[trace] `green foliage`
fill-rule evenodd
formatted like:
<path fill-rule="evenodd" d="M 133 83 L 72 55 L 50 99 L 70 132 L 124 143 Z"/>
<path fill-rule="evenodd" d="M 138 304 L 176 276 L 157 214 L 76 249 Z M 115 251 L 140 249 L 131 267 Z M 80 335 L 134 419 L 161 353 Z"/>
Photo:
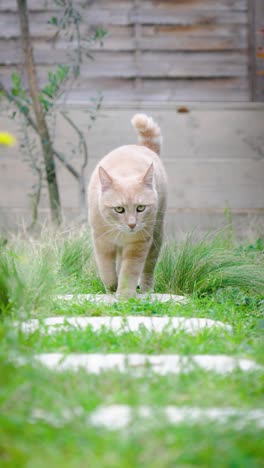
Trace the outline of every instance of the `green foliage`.
<path fill-rule="evenodd" d="M 104 38 L 107 36 L 107 30 L 103 27 L 99 27 L 91 28 L 90 32 L 84 36 L 82 36 L 80 28 L 81 24 L 83 21 L 84 14 L 87 4 L 80 4 L 76 7 L 73 0 L 55 0 L 56 4 L 61 7 L 61 11 L 58 16 L 54 16 L 47 22 L 56 28 L 56 33 L 53 39 L 57 40 L 62 31 L 72 45 L 71 50 L 74 52 L 71 54 L 71 68 L 74 78 L 78 77 L 80 73 L 80 69 L 84 56 L 93 59 L 93 56 L 90 52 L 90 47 L 98 41 L 102 47 Z"/>
<path fill-rule="evenodd" d="M 50 307 L 52 294 L 95 293 L 104 292 L 104 287 L 98 274 L 92 252 L 92 246 L 89 233 L 84 229 L 55 234 L 44 229 L 38 240 L 26 240 L 16 239 L 6 245 L 5 239 L 0 247 L 1 260 L 0 264 L 1 306 L 13 309 L 40 309 Z M 155 288 L 156 292 L 180 294 L 207 297 L 216 293 L 219 301 L 223 291 L 227 291 L 233 302 L 248 306 L 256 294 L 263 297 L 264 285 L 264 270 L 262 250 L 258 250 L 252 254 L 252 246 L 257 249 L 262 248 L 262 243 L 258 241 L 245 247 L 231 249 L 224 246 L 224 241 L 218 238 L 210 238 L 206 237 L 199 241 L 194 241 L 191 235 L 182 243 L 171 242 L 164 245 L 155 273 Z M 131 314 L 144 310 L 148 314 L 155 313 L 154 308 L 149 309 L 149 303 L 139 302 L 131 300 Z"/>
<path fill-rule="evenodd" d="M 0 248 L 0 313 L 4 312 L 8 309 L 10 297 L 9 297 L 13 282 L 17 280 L 17 272 L 15 267 L 14 260 L 9 252 L 2 246 Z"/>
<path fill-rule="evenodd" d="M 85 191 L 84 172 L 88 162 L 88 151 L 85 139 L 81 131 L 75 123 L 68 119 L 68 121 L 77 134 L 80 143 L 71 151 L 83 155 L 83 162 L 79 171 L 75 169 L 64 154 L 54 151 L 53 140 L 55 134 L 56 106 L 57 99 L 64 93 L 69 92 L 80 73 L 81 65 L 85 57 L 93 59 L 89 48 L 98 41 L 102 47 L 103 41 L 108 32 L 102 27 L 94 27 L 83 37 L 80 27 L 84 17 L 83 13 L 89 4 L 80 2 L 76 7 L 74 0 L 54 0 L 57 6 L 56 11 L 57 16 L 52 16 L 48 23 L 54 26 L 56 30 L 53 39 L 54 45 L 62 31 L 64 40 L 68 41 L 66 64 L 59 64 L 54 71 L 49 70 L 46 83 L 39 93 L 39 99 L 45 113 L 50 115 L 47 123 L 50 145 L 55 157 L 59 159 L 75 178 L 79 185 L 80 199 L 80 209 L 83 219 L 87 219 L 87 210 L 85 204 Z M 37 225 L 38 217 L 38 208 L 41 197 L 43 184 L 45 180 L 45 174 L 43 160 L 44 155 L 40 153 L 39 148 L 35 143 L 40 141 L 27 129 L 34 129 L 38 137 L 41 132 L 32 115 L 33 105 L 30 95 L 23 85 L 21 75 L 16 72 L 11 75 L 12 87 L 11 91 L 4 89 L 0 94 L 7 98 L 10 105 L 10 114 L 12 119 L 19 116 L 23 139 L 21 143 L 21 148 L 35 176 L 35 181 L 30 194 L 32 209 L 32 221 L 31 228 Z M 100 93 L 95 102 L 91 106 L 91 110 L 89 130 L 96 119 L 103 98 Z M 57 199 L 55 205 L 59 205 Z M 52 215 L 56 218 L 56 212 Z"/>
<path fill-rule="evenodd" d="M 12 91 L 13 95 L 17 97 L 21 97 L 21 95 L 24 99 L 27 97 L 26 90 L 22 88 L 21 83 L 21 76 L 19 73 L 15 72 L 13 72 L 11 76 L 11 78 L 13 86 Z"/>
<path fill-rule="evenodd" d="M 58 18 L 54 16 L 48 21 L 48 24 L 51 24 L 55 26 L 58 26 Z"/>
<path fill-rule="evenodd" d="M 211 239 L 207 237 L 197 242 L 192 239 L 192 236 L 188 236 L 186 240 L 180 244 L 172 243 L 164 245 L 159 263 L 156 270 L 156 291 L 165 291 L 178 294 L 197 294 L 199 295 L 208 294 L 221 288 L 231 287 L 240 288 L 251 293 L 263 294 L 264 288 L 264 265 L 259 263 L 257 259 L 249 257 L 245 252 L 240 252 L 224 247 L 219 238 L 215 238 Z"/>
<path fill-rule="evenodd" d="M 93 33 L 92 33 L 87 37 L 82 39 L 84 52 L 85 52 L 88 57 L 92 58 L 88 51 L 91 46 L 98 42 L 99 42 L 100 46 L 102 47 L 104 43 L 104 39 L 108 37 L 108 32 L 105 28 L 101 27 L 97 27 Z"/>
<path fill-rule="evenodd" d="M 29 113 L 29 109 L 30 101 L 27 91 L 22 85 L 22 81 L 21 76 L 18 72 L 14 72 L 11 76 L 12 84 L 12 88 L 11 92 L 13 96 L 14 96 L 19 103 L 19 109 L 22 114 L 27 114 Z"/>
<path fill-rule="evenodd" d="M 5 313 L 17 311 L 23 315 L 38 309 L 49 306 L 54 284 L 54 272 L 52 266 L 52 260 L 49 256 L 48 252 L 41 248 L 36 248 L 31 244 L 26 248 L 22 245 L 9 248 L 0 249 L 0 310 Z"/>
<path fill-rule="evenodd" d="M 69 72 L 69 66 L 65 65 L 59 65 L 55 71 L 56 72 L 48 71 L 48 83 L 43 87 L 39 98 L 46 112 L 48 112 L 54 105 L 56 99 L 62 89 L 62 86 L 68 78 Z M 20 73 L 14 72 L 11 77 L 13 86 L 11 91 L 13 96 L 18 100 L 20 105 L 19 110 L 23 113 L 28 115 L 31 103 L 31 102 L 26 89 L 22 85 L 22 79 Z"/>
<path fill-rule="evenodd" d="M 96 40 L 100 40 L 101 41 L 105 38 L 107 37 L 108 33 L 106 29 L 102 27 L 100 28 L 96 28 L 94 35 L 94 39 Z"/>
<path fill-rule="evenodd" d="M 91 258 L 92 254 L 92 245 L 89 233 L 82 231 L 79 235 L 75 233 L 68 235 L 63 241 L 58 243 L 58 256 L 59 264 L 58 273 L 59 281 L 64 291 L 66 286 L 68 293 L 72 292 L 81 293 L 87 292 L 91 290 L 97 292 L 103 291 L 104 287 L 97 275 L 95 265 Z"/>
<path fill-rule="evenodd" d="M 252 244 L 252 243 L 245 247 L 244 246 L 244 251 L 247 252 L 262 252 L 260 253 L 264 254 L 264 243 L 262 238 L 258 238 L 255 243 Z"/>
<path fill-rule="evenodd" d="M 91 255 L 92 249 L 89 233 L 84 230 L 72 233 L 53 233 L 43 230 L 39 240 L 32 239 L 26 240 L 19 238 L 9 242 L 8 246 L 0 247 L 0 309 L 10 311 L 21 311 L 24 315 L 34 310 L 50 309 L 52 296 L 57 293 L 71 294 L 72 293 L 99 292 L 105 290 L 96 272 L 96 267 Z"/>
<path fill-rule="evenodd" d="M 264 363 L 263 340 L 263 317 L 262 300 L 247 289 L 223 285 L 215 291 L 209 288 L 201 298 L 194 294 L 186 305 L 152 303 L 135 299 L 110 305 L 87 303 L 79 305 L 53 298 L 56 293 L 97 292 L 100 282 L 93 263 L 91 242 L 87 230 L 49 231 L 43 229 L 38 239 L 19 236 L 0 241 L 0 302 L 3 313 L 0 322 L 0 372 L 1 376 L 0 449 L 1 467 L 58 467 L 73 468 L 89 466 L 130 468 L 136 466 L 152 467 L 175 466 L 216 467 L 220 466 L 259 468 L 263 463 L 263 430 L 250 422 L 244 424 L 243 416 L 227 421 L 169 424 L 162 416 L 161 408 L 169 405 L 208 408 L 234 407 L 241 411 L 253 410 L 263 406 L 263 373 L 258 371 L 250 374 L 237 370 L 226 376 L 197 368 L 191 372 L 166 376 L 154 375 L 148 368 L 143 376 L 111 371 L 96 376 L 80 370 L 73 373 L 68 371 L 55 372 L 40 365 L 33 365 L 35 354 L 44 352 L 77 353 L 86 352 L 172 354 L 186 355 L 201 354 L 224 354 L 256 360 L 260 364 Z M 192 336 L 181 331 L 173 333 L 151 333 L 143 328 L 136 333 L 128 332 L 118 335 L 105 329 L 93 333 L 91 329 L 59 332 L 53 335 L 43 334 L 37 331 L 31 334 L 23 334 L 14 325 L 13 320 L 54 315 L 118 315 L 123 316 L 135 314 L 161 316 L 204 317 L 229 323 L 233 328 L 233 334 L 220 329 L 204 330 Z M 157 283 L 163 292 L 170 292 L 181 281 L 181 288 L 187 292 L 200 282 L 205 285 L 205 274 L 214 275 L 218 272 L 212 267 L 213 259 L 223 268 L 223 254 L 241 259 L 239 265 L 262 266 L 262 244 L 258 242 L 239 248 L 227 248 L 224 240 L 203 238 L 199 243 L 190 238 L 183 243 L 173 242 L 165 246 L 157 270 Z M 94 428 L 89 421 L 90 415 L 99 405 L 126 404 L 134 407 L 132 424 L 126 430 L 110 431 Z M 147 404 L 154 408 L 153 419 L 138 419 L 136 407 Z M 180 267 L 180 277 L 173 279 Z"/>
<path fill-rule="evenodd" d="M 44 107 L 45 111 L 48 112 L 54 104 L 56 98 L 60 92 L 63 84 L 67 80 L 69 73 L 69 66 L 63 65 L 58 65 L 56 72 L 48 71 L 48 84 L 45 86 L 43 88 L 39 98 Z"/>

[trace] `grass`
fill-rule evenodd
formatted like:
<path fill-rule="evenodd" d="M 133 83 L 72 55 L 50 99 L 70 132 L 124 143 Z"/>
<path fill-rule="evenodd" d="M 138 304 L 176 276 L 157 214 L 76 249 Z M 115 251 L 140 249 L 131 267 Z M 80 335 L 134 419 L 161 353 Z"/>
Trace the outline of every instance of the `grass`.
<path fill-rule="evenodd" d="M 115 432 L 92 428 L 87 421 L 87 416 L 100 405 L 116 404 L 151 405 L 158 408 L 164 405 L 215 407 L 233 406 L 240 409 L 263 408 L 264 381 L 262 372 L 246 373 L 237 371 L 227 376 L 219 376 L 198 369 L 188 374 L 161 377 L 148 371 L 143 377 L 136 377 L 111 371 L 99 376 L 87 375 L 84 371 L 55 373 L 31 364 L 15 367 L 14 362 L 18 357 L 25 356 L 30 359 L 34 354 L 44 352 L 139 352 L 151 354 L 173 353 L 182 354 L 225 354 L 252 359 L 264 365 L 264 272 L 263 243 L 260 238 L 254 244 L 234 245 L 220 237 L 207 237 L 195 242 L 190 235 L 183 243 L 171 243 L 164 246 L 156 271 L 155 292 L 170 292 L 188 295 L 190 299 L 187 305 L 162 304 L 134 299 L 109 306 L 89 302 L 72 304 L 54 298 L 55 294 L 105 292 L 96 271 L 89 234 L 86 230 L 51 233 L 43 230 L 39 238 L 10 237 L 7 243 L 0 243 L 0 356 L 0 463 L 1 467 L 50 468 L 114 467 L 226 467 L 261 467 L 263 460 L 263 431 L 249 423 L 239 431 L 230 424 L 203 423 L 190 426 L 183 423 L 178 426 L 168 425 L 157 416 L 155 424 L 144 424 L 136 420 L 129 429 Z M 233 328 L 232 336 L 220 330 L 203 331 L 194 336 L 181 332 L 174 335 L 149 333 L 143 330 L 137 333 L 127 333 L 118 337 L 106 330 L 95 333 L 90 329 L 58 333 L 52 336 L 44 336 L 37 332 L 27 337 L 16 331 L 11 321 L 55 315 L 138 315 L 161 315 L 195 317 L 206 317 L 231 324 Z M 61 418 L 65 409 L 73 410 L 81 407 L 82 413 L 58 428 L 43 421 L 34 422 L 31 417 L 35 408 Z"/>
<path fill-rule="evenodd" d="M 81 232 L 71 231 L 64 233 L 51 233 L 43 231 L 39 239 L 30 238 L 26 239 L 16 238 L 0 248 L 0 283 L 1 287 L 0 308 L 19 311 L 24 314 L 28 311 L 39 313 L 46 307 L 51 308 L 51 298 L 56 294 L 93 293 L 104 292 L 104 287 L 98 276 L 92 253 L 92 246 L 88 232 L 84 228 Z M 164 245 L 156 270 L 155 291 L 179 294 L 203 296 L 228 287 L 240 289 L 250 294 L 263 294 L 264 288 L 264 268 L 263 245 L 258 239 L 257 244 L 249 249 L 227 247 L 225 241 L 220 237 L 206 237 L 196 243 L 190 235 L 182 244 L 169 243 Z"/>
<path fill-rule="evenodd" d="M 216 291 L 220 288 L 233 287 L 241 288 L 251 293 L 263 293 L 264 287 L 264 266 L 257 256 L 253 259 L 246 250 L 238 252 L 234 249 L 227 249 L 220 237 L 211 237 L 205 238 L 195 243 L 191 235 L 179 246 L 175 243 L 165 244 L 162 253 L 161 259 L 158 265 L 156 273 L 156 287 L 157 291 L 163 291 L 165 289 L 174 294 L 206 294 Z M 262 246 L 259 242 L 255 247 Z"/>

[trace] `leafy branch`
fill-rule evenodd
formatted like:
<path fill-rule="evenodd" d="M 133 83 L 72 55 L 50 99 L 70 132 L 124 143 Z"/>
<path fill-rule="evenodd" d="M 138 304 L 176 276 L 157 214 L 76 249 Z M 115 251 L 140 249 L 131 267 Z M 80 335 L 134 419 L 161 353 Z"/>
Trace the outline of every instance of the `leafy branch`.
<path fill-rule="evenodd" d="M 82 12 L 74 6 L 74 0 L 54 0 L 57 5 L 63 8 L 63 13 L 61 17 L 54 15 L 48 23 L 52 25 L 57 29 L 53 38 L 53 42 L 57 41 L 62 33 L 68 35 L 70 43 L 76 44 L 76 47 L 73 49 L 74 53 L 74 64 L 72 69 L 74 78 L 78 77 L 80 73 L 80 68 L 83 61 L 83 55 L 93 60 L 93 56 L 91 54 L 89 49 L 96 43 L 99 42 L 102 47 L 103 41 L 107 35 L 107 31 L 104 27 L 97 28 L 86 37 L 82 37 L 80 28 L 83 18 Z M 96 0 L 87 0 L 83 6 L 83 10 L 92 4 Z"/>
<path fill-rule="evenodd" d="M 38 179 L 33 196 L 38 206 L 43 178 L 38 163 L 39 154 L 32 154 L 30 135 L 27 131 L 28 126 L 34 130 L 35 134 L 39 136 L 44 158 L 47 156 L 50 165 L 47 174 L 48 187 L 50 183 L 50 175 L 56 179 L 56 168 L 52 160 L 53 155 L 65 167 L 78 182 L 80 197 L 80 207 L 83 220 L 87 220 L 85 176 L 85 170 L 87 166 L 89 157 L 87 144 L 83 133 L 65 111 L 61 111 L 56 105 L 59 97 L 64 96 L 72 89 L 74 82 L 79 75 L 81 65 L 85 56 L 93 58 L 89 52 L 94 43 L 99 42 L 101 46 L 107 34 L 106 30 L 102 28 L 97 28 L 83 38 L 81 32 L 81 26 L 84 16 L 84 10 L 95 0 L 87 0 L 76 8 L 73 0 L 53 0 L 56 4 L 62 8 L 62 14 L 58 16 L 53 16 L 49 22 L 57 29 L 53 40 L 58 40 L 60 35 L 64 34 L 72 45 L 70 49 L 75 53 L 67 65 L 58 65 L 55 71 L 49 71 L 46 85 L 39 88 L 34 60 L 32 52 L 33 48 L 28 25 L 29 20 L 27 0 L 17 0 L 19 15 L 21 21 L 21 38 L 23 39 L 25 64 L 30 92 L 24 87 L 19 73 L 13 73 L 11 77 L 12 85 L 11 90 L 7 89 L 0 80 L 0 88 L 10 105 L 14 106 L 13 119 L 18 112 L 26 123 L 25 136 L 24 140 L 28 149 L 28 160 L 32 169 L 36 174 Z M 79 171 L 67 160 L 66 156 L 55 148 L 46 121 L 47 115 L 57 117 L 54 111 L 58 111 L 74 131 L 78 138 L 80 151 L 83 155 L 83 160 Z M 91 112 L 89 130 L 95 121 L 102 102 L 102 96 L 94 100 L 94 105 Z M 60 208 L 59 196 L 57 192 L 57 201 L 53 208 L 54 216 L 59 219 L 59 213 L 55 213 L 56 208 Z M 33 221 L 38 217 L 34 208 Z M 31 161 L 35 155 L 36 161 Z M 35 115 L 34 119 L 32 111 Z"/>

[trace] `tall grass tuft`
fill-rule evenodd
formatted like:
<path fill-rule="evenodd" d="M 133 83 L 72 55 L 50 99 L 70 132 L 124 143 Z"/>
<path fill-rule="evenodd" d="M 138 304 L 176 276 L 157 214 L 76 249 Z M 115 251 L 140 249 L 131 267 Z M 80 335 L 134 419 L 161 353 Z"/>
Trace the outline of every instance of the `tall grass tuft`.
<path fill-rule="evenodd" d="M 48 307 L 55 284 L 55 269 L 51 267 L 54 263 L 49 251 L 41 246 L 36 246 L 29 244 L 26 248 L 18 243 L 14 248 L 5 248 L 0 250 L 0 308 L 1 312 L 10 312 L 13 310 L 19 311 L 23 316 L 28 313 L 43 307 Z"/>
<path fill-rule="evenodd" d="M 70 293 L 95 293 L 104 291 L 104 287 L 98 276 L 92 252 L 92 245 L 90 235 L 86 228 L 78 232 L 74 231 L 65 238 L 58 245 L 59 264 L 58 273 L 59 280 L 61 284 L 61 290 Z"/>
<path fill-rule="evenodd" d="M 21 287 L 21 283 L 16 268 L 14 259 L 12 255 L 8 252 L 6 248 L 2 247 L 0 249 L 0 312 L 2 313 L 7 312 L 10 308 L 12 290 L 16 287 L 19 288 Z"/>
<path fill-rule="evenodd" d="M 155 288 L 157 292 L 167 292 L 177 294 L 195 294 L 199 295 L 208 294 L 213 292 L 220 288 L 232 287 L 239 288 L 249 292 L 264 295 L 264 265 L 256 259 L 254 260 L 244 253 L 239 251 L 231 250 L 221 244 L 218 237 L 212 238 L 206 237 L 199 241 L 194 241 L 192 236 L 188 236 L 185 241 L 179 244 L 173 242 L 165 244 L 163 247 L 160 259 L 156 269 L 155 278 L 156 279 Z"/>
<path fill-rule="evenodd" d="M 88 229 L 73 229 L 65 231 L 54 231 L 44 228 L 37 239 L 23 235 L 12 236 L 7 246 L 0 246 L 0 311 L 19 311 L 20 317 L 41 309 L 49 310 L 54 295 L 59 294 L 90 293 L 104 292 L 104 287 L 98 276 L 92 253 L 92 246 Z"/>
<path fill-rule="evenodd" d="M 90 293 L 104 292 L 104 287 L 99 277 L 95 264 L 89 232 L 85 229 L 79 230 L 73 229 L 65 232 L 57 232 L 43 231 L 38 239 L 16 236 L 10 239 L 8 245 L 0 245 L 0 310 L 2 314 L 16 312 L 21 317 L 28 314 L 33 315 L 41 310 L 48 312 L 51 307 L 54 295 L 59 294 Z M 193 294 L 203 295 L 211 293 L 220 288 L 231 287 L 240 288 L 251 293 L 264 294 L 264 265 L 262 260 L 263 256 L 260 243 L 257 249 L 236 249 L 232 248 L 218 238 L 205 238 L 197 242 L 190 235 L 183 243 L 170 242 L 164 245 L 155 273 L 155 290 L 162 293 Z"/>

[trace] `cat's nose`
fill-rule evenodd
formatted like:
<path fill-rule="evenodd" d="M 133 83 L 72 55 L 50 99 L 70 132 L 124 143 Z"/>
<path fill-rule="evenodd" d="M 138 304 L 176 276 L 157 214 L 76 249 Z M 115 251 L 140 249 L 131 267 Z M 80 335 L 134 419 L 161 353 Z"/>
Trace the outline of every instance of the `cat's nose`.
<path fill-rule="evenodd" d="M 135 229 L 136 223 L 129 223 L 128 225 L 133 231 L 134 227 Z"/>

